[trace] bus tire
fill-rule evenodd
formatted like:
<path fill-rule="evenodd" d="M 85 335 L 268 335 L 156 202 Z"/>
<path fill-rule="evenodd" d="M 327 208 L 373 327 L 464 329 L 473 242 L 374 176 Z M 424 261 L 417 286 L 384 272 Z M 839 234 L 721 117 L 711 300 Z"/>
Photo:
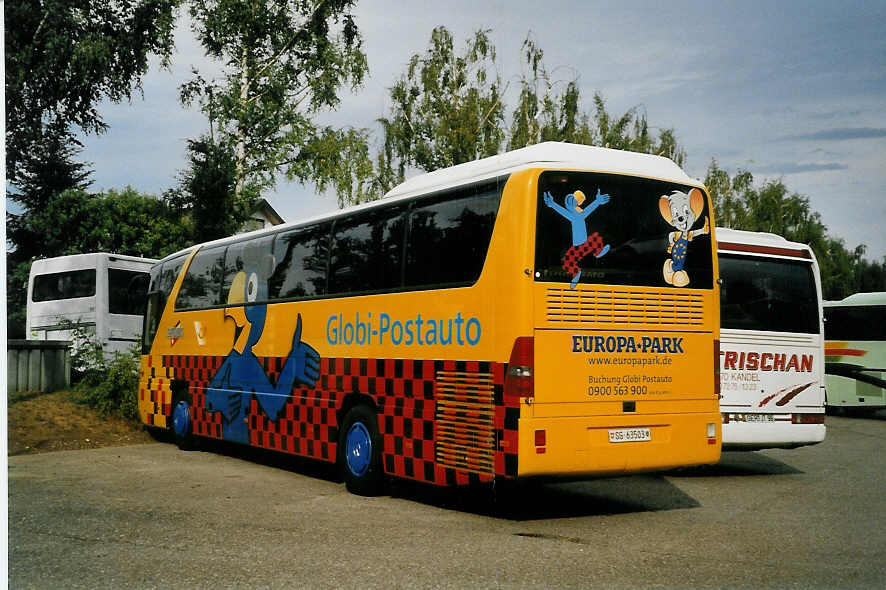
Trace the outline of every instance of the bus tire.
<path fill-rule="evenodd" d="M 177 446 L 182 450 L 193 450 L 195 447 L 195 440 L 193 432 L 193 423 L 191 418 L 190 403 L 183 397 L 179 397 L 174 401 L 171 418 L 172 426 L 172 432 Z"/>
<path fill-rule="evenodd" d="M 345 416 L 339 438 L 338 451 L 338 463 L 340 472 L 348 490 L 353 494 L 365 496 L 375 496 L 382 492 L 384 477 L 381 464 L 381 438 L 379 434 L 376 414 L 367 405 L 358 405 L 348 411 Z"/>

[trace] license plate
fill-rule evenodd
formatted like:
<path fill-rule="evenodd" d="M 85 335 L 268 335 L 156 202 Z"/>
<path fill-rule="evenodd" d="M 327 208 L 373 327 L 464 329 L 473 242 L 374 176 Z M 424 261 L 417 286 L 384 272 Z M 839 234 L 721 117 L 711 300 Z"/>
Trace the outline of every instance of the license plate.
<path fill-rule="evenodd" d="M 608 434 L 610 443 L 636 442 L 651 441 L 651 429 L 647 427 L 636 427 L 633 428 L 609 429 Z"/>
<path fill-rule="evenodd" d="M 745 414 L 745 421 L 748 422 L 764 423 L 769 422 L 774 422 L 774 415 L 770 414 Z"/>

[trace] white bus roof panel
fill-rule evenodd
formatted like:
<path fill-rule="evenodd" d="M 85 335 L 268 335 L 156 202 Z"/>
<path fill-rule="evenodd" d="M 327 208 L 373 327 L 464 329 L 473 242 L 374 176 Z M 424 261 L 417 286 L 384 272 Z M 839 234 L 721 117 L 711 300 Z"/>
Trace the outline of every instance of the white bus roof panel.
<path fill-rule="evenodd" d="M 788 249 L 793 249 L 807 252 L 814 257 L 811 248 L 807 245 L 802 243 L 790 241 L 779 235 L 773 233 L 763 232 L 757 232 L 717 227 L 716 230 L 716 237 L 718 244 L 718 249 L 724 250 L 728 250 L 728 244 L 738 244 L 750 246 L 758 246 L 771 248 Z"/>
<path fill-rule="evenodd" d="M 699 181 L 692 179 L 670 159 L 660 156 L 591 146 L 557 142 L 545 142 L 516 150 L 420 175 L 407 180 L 388 192 L 383 198 L 408 197 L 484 180 L 530 168 L 561 168 L 636 175 L 700 186 Z"/>

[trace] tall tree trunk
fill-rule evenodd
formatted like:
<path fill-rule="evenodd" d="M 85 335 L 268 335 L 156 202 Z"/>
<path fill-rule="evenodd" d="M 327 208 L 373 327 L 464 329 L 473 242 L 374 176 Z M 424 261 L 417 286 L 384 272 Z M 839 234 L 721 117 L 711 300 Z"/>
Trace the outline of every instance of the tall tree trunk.
<path fill-rule="evenodd" d="M 243 190 L 245 186 L 246 174 L 246 154 L 245 145 L 246 131 L 242 126 L 242 122 L 238 122 L 236 131 L 237 141 L 235 153 L 236 159 L 235 203 L 241 203 Z M 240 69 L 240 108 L 245 111 L 248 98 L 248 49 L 245 44 L 241 50 Z"/>

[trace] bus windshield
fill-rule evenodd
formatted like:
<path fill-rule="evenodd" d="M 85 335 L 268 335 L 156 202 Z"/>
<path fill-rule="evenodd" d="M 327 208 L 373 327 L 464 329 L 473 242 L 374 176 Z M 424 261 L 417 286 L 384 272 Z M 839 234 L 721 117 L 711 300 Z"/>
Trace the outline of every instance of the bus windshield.
<path fill-rule="evenodd" d="M 700 190 L 675 183 L 630 176 L 581 172 L 544 172 L 539 179 L 536 239 L 536 281 L 555 282 L 666 287 L 670 285 L 712 289 L 713 269 L 707 204 Z M 667 279 L 663 268 L 671 259 L 673 253 L 673 271 L 684 271 L 688 282 L 679 284 Z M 672 206 L 680 210 L 678 218 L 671 215 Z"/>
<path fill-rule="evenodd" d="M 818 303 L 812 265 L 808 262 L 725 254 L 719 256 L 721 280 L 721 327 L 727 329 L 751 330 L 813 334 L 819 332 Z"/>

